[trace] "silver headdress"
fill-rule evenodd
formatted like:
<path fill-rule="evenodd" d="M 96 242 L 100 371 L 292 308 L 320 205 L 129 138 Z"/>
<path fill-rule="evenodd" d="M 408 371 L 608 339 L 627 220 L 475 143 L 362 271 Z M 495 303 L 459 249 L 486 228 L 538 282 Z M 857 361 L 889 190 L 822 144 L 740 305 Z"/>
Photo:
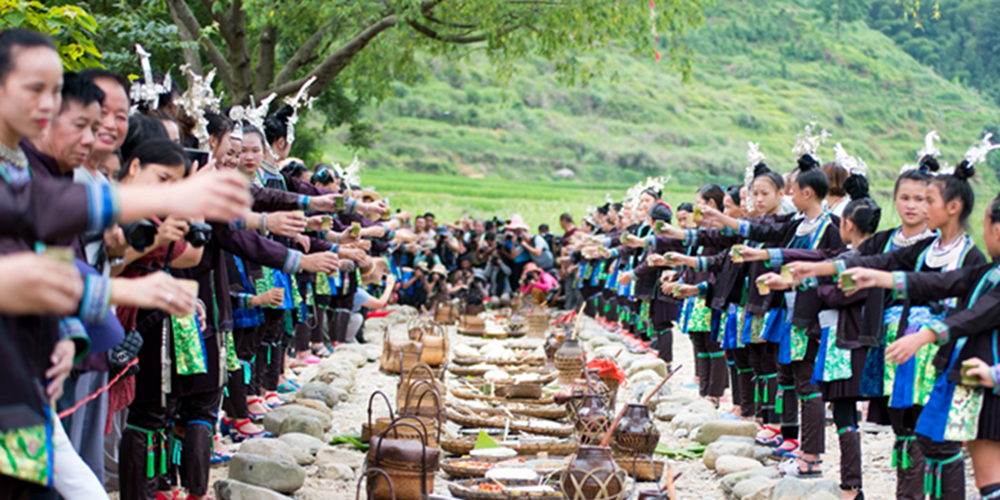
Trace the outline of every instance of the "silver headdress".
<path fill-rule="evenodd" d="M 351 186 L 361 186 L 360 172 L 361 164 L 356 154 L 352 162 L 344 171 L 344 182 Z"/>
<path fill-rule="evenodd" d="M 243 135 L 243 123 L 245 116 L 245 108 L 237 105 L 230 108 L 229 113 L 229 118 L 235 123 L 230 137 L 233 139 L 242 141 Z"/>
<path fill-rule="evenodd" d="M 747 161 L 747 165 L 745 169 L 744 182 L 746 193 L 743 199 L 745 209 L 749 212 L 753 210 L 753 183 L 756 166 L 764 161 L 766 157 L 759 149 L 759 143 L 748 142 Z"/>
<path fill-rule="evenodd" d="M 136 52 L 140 59 L 140 63 L 143 73 L 142 81 L 134 81 L 130 90 L 130 95 L 131 101 L 136 104 L 130 109 L 130 114 L 134 114 L 138 108 L 138 103 L 142 102 L 146 102 L 149 108 L 154 110 L 158 108 L 159 100 L 159 95 L 172 93 L 172 81 L 169 71 L 164 77 L 163 82 L 159 84 L 155 83 L 149 58 L 150 54 L 141 45 L 136 44 Z"/>
<path fill-rule="evenodd" d="M 925 135 L 924 142 L 925 140 L 924 148 L 918 151 L 917 156 L 920 159 L 928 155 L 936 158 L 941 155 L 941 152 L 934 143 L 936 141 L 940 141 L 940 137 L 936 131 L 932 130 Z"/>
<path fill-rule="evenodd" d="M 215 97 L 211 84 L 217 71 L 213 69 L 203 77 L 194 73 L 187 64 L 179 68 L 190 76 L 190 84 L 188 89 L 181 97 L 178 104 L 191 117 L 196 121 L 193 133 L 198 140 L 200 149 L 207 149 L 209 141 L 208 122 L 204 115 L 207 111 L 218 112 L 221 99 Z"/>
<path fill-rule="evenodd" d="M 242 106 L 233 106 L 230 110 L 229 114 L 231 119 L 238 124 L 246 123 L 246 124 L 255 128 L 262 134 L 264 133 L 264 120 L 266 116 L 271 102 L 276 98 L 276 94 L 272 93 L 262 100 L 259 106 L 255 105 L 254 97 L 250 95 L 250 105 L 245 108 Z M 267 152 L 273 156 L 270 146 L 266 138 L 262 137 L 262 141 Z M 243 135 L 242 124 L 240 128 L 239 138 L 242 139 Z"/>
<path fill-rule="evenodd" d="M 964 155 L 964 159 L 968 162 L 970 166 L 980 163 L 985 162 L 988 154 L 993 150 L 1000 149 L 1000 144 L 993 144 L 991 141 L 992 133 L 986 133 L 980 142 L 970 147 Z"/>
<path fill-rule="evenodd" d="M 288 119 L 287 124 L 286 141 L 290 145 L 295 141 L 294 128 L 298 121 L 298 109 L 305 108 L 311 109 L 312 105 L 316 98 L 308 96 L 308 88 L 316 81 L 317 77 L 313 76 L 306 81 L 293 98 L 286 98 L 284 103 L 292 107 L 292 114 Z"/>
<path fill-rule="evenodd" d="M 813 136 L 812 131 L 816 125 L 815 121 L 810 123 L 804 127 L 804 132 L 797 135 L 795 144 L 791 151 L 796 158 L 799 158 L 806 155 L 812 156 L 818 163 L 822 163 L 817 153 L 819 146 L 831 136 L 824 128 L 818 136 Z"/>
<path fill-rule="evenodd" d="M 662 177 L 649 177 L 644 181 L 638 183 L 634 186 L 626 193 L 626 197 L 628 204 L 631 209 L 635 210 L 638 206 L 642 192 L 648 189 L 649 190 L 659 193 L 662 191 L 664 185 L 670 180 L 670 176 Z"/>
<path fill-rule="evenodd" d="M 867 172 L 868 167 L 864 161 L 859 158 L 848 155 L 839 141 L 834 145 L 835 162 L 850 173 L 865 176 Z"/>

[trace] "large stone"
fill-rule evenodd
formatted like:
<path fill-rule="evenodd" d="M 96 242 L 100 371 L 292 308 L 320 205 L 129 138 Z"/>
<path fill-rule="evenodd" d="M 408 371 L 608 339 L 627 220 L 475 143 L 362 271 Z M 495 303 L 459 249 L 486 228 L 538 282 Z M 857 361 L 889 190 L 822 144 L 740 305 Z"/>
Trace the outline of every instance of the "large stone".
<path fill-rule="evenodd" d="M 753 469 L 734 473 L 724 476 L 720 483 L 721 488 L 728 493 L 732 492 L 736 485 L 744 481 L 754 479 L 758 480 L 763 479 L 777 479 L 781 476 L 776 468 L 769 468 Z"/>
<path fill-rule="evenodd" d="M 344 378 L 342 379 L 337 379 L 329 384 L 331 388 L 339 389 L 349 393 L 353 390 L 355 383 L 353 378 Z"/>
<path fill-rule="evenodd" d="M 761 463 L 751 458 L 735 456 L 720 456 L 715 461 L 715 470 L 720 477 L 737 472 L 761 468 L 764 466 Z"/>
<path fill-rule="evenodd" d="M 809 496 L 807 500 L 840 500 L 841 497 L 834 496 L 834 495 L 826 491 L 818 491 L 820 492 L 815 492 Z"/>
<path fill-rule="evenodd" d="M 316 418 L 306 415 L 296 415 L 294 414 L 287 417 L 281 424 L 277 435 L 279 436 L 290 433 L 300 433 L 309 435 L 319 439 L 324 439 L 323 423 Z"/>
<path fill-rule="evenodd" d="M 271 438 L 255 438 L 243 442 L 238 449 L 238 453 L 260 456 L 280 461 L 284 461 L 298 463 L 293 450 L 286 442 Z"/>
<path fill-rule="evenodd" d="M 590 342 L 590 350 L 592 351 L 597 348 L 611 345 L 611 340 L 606 337 L 600 336 L 593 338 Z"/>
<path fill-rule="evenodd" d="M 328 360 L 321 363 L 310 381 L 321 382 L 328 384 L 339 379 L 348 379 L 353 381 L 357 370 L 356 365 L 347 361 L 339 360 Z"/>
<path fill-rule="evenodd" d="M 653 390 L 658 386 L 662 379 L 657 379 L 655 380 L 645 380 L 637 382 L 629 382 L 632 387 L 633 396 L 637 402 L 644 399 L 648 392 Z M 656 393 L 652 399 L 660 398 L 671 395 L 671 389 L 669 384 L 664 384 Z M 653 373 L 650 371 L 645 371 L 639 373 Z"/>
<path fill-rule="evenodd" d="M 752 442 L 748 443 L 728 441 L 717 441 L 708 445 L 703 455 L 703 462 L 706 468 L 715 470 L 717 459 L 724 456 L 735 456 L 740 457 L 753 458 L 754 446 Z"/>
<path fill-rule="evenodd" d="M 324 432 L 332 427 L 332 419 L 328 414 L 309 407 L 296 404 L 284 405 L 267 414 L 264 419 L 264 425 L 266 430 L 276 435 L 278 435 L 284 420 L 289 416 L 294 414 L 311 416 L 322 423 Z"/>
<path fill-rule="evenodd" d="M 685 406 L 677 404 L 671 403 L 669 404 L 661 404 L 656 409 L 654 415 L 657 419 L 665 421 L 672 421 L 678 414 L 684 410 Z"/>
<path fill-rule="evenodd" d="M 703 400 L 697 400 L 686 406 L 690 409 L 690 410 L 707 415 L 710 418 L 715 419 L 718 413 L 715 407 L 711 402 L 701 399 Z"/>
<path fill-rule="evenodd" d="M 757 432 L 756 423 L 738 420 L 731 420 L 717 419 L 709 421 L 702 425 L 700 430 L 696 436 L 696 440 L 702 444 L 708 444 L 718 440 L 720 436 L 726 435 L 752 437 L 756 436 Z"/>
<path fill-rule="evenodd" d="M 345 465 L 339 464 L 332 464 L 319 468 L 318 477 L 331 480 L 346 481 L 353 481 L 355 478 L 353 469 Z"/>
<path fill-rule="evenodd" d="M 334 414 L 330 407 L 324 402 L 312 399 L 297 399 L 294 403 L 295 406 L 303 406 L 319 412 L 326 416 L 327 418 L 332 419 Z"/>
<path fill-rule="evenodd" d="M 330 408 L 334 408 L 339 402 L 337 395 L 333 393 L 333 389 L 326 383 L 314 381 L 303 385 L 296 395 L 299 400 L 304 399 L 315 400 L 323 402 Z"/>
<path fill-rule="evenodd" d="M 634 375 L 629 376 L 628 381 L 631 384 L 639 384 L 645 382 L 659 383 L 663 377 L 653 370 L 643 370 L 632 374 Z"/>
<path fill-rule="evenodd" d="M 249 484 L 267 488 L 282 493 L 293 493 L 303 485 L 305 478 L 304 470 L 293 462 L 273 460 L 265 457 L 236 453 L 229 463 L 229 478 Z"/>
<path fill-rule="evenodd" d="M 343 403 L 348 401 L 350 396 L 349 391 L 343 389 L 343 388 L 331 385 L 330 388 L 333 394 L 339 402 Z"/>
<path fill-rule="evenodd" d="M 356 470 L 362 467 L 365 459 L 365 455 L 354 451 L 328 446 L 324 446 L 317 451 L 316 456 L 315 466 L 326 467 L 337 464 L 346 466 Z"/>
<path fill-rule="evenodd" d="M 662 405 L 676 405 L 681 407 L 686 406 L 692 403 L 694 399 L 690 397 L 681 395 L 672 395 L 668 395 L 652 398 L 648 404 L 650 411 L 655 411 Z"/>
<path fill-rule="evenodd" d="M 220 479 L 214 485 L 217 500 L 291 500 L 290 497 L 285 496 L 269 489 L 259 487 L 248 484 L 232 479 Z"/>
<path fill-rule="evenodd" d="M 326 445 L 322 440 L 306 434 L 296 433 L 288 433 L 277 438 L 288 445 L 292 451 L 296 462 L 300 465 L 309 465 L 315 462 L 318 451 Z"/>
<path fill-rule="evenodd" d="M 364 353 L 352 350 L 341 350 L 335 352 L 329 359 L 342 361 L 353 365 L 358 368 L 363 367 L 368 362 L 367 357 Z"/>
<path fill-rule="evenodd" d="M 741 500 L 769 500 L 778 481 L 777 479 L 762 477 L 742 481 L 735 486 L 732 492 L 732 497 Z"/>
<path fill-rule="evenodd" d="M 789 477 L 785 477 L 779 481 L 775 487 L 771 497 L 772 500 L 809 500 L 811 495 L 821 492 L 827 492 L 835 496 L 840 495 L 839 484 L 833 480 L 802 480 Z"/>
<path fill-rule="evenodd" d="M 709 416 L 685 409 L 676 415 L 671 422 L 675 429 L 686 429 L 691 436 L 693 430 L 707 424 L 710 420 Z"/>
<path fill-rule="evenodd" d="M 627 376 L 631 378 L 635 374 L 645 370 L 651 370 L 658 374 L 660 380 L 667 375 L 667 370 L 666 364 L 662 359 L 656 358 L 642 358 L 633 362 L 626 371 Z"/>

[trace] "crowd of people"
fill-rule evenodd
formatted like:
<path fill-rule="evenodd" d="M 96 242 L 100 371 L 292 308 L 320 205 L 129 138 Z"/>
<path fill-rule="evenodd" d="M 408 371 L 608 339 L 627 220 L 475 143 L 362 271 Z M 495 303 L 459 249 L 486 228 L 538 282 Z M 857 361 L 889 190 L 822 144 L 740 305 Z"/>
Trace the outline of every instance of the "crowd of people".
<path fill-rule="evenodd" d="M 446 305 L 469 311 L 510 306 L 514 300 L 584 312 L 627 337 L 630 350 L 653 352 L 670 365 L 675 332 L 691 338 L 699 394 L 717 406 L 729 388 L 737 417 L 760 423 L 759 442 L 785 458 L 780 471 L 795 478 L 823 475 L 825 406 L 831 406 L 841 454 L 840 479 L 845 500 L 863 498 L 859 402 L 869 421 L 892 425 L 898 499 L 965 498 L 963 443 L 968 449 L 982 499 L 1000 499 L 1000 419 L 997 305 L 999 273 L 965 230 L 975 199 L 968 180 L 991 147 L 986 137 L 946 174 L 930 133 L 917 165 L 900 172 L 893 191 L 900 226 L 881 230 L 882 209 L 870 196 L 863 163 L 836 145 L 834 162 L 821 164 L 817 151 L 823 141 L 807 128 L 793 151 L 797 166 L 783 175 L 769 169 L 752 143 L 744 185 L 707 184 L 691 200 L 662 200 L 664 179 L 649 179 L 579 218 L 561 214 L 559 237 L 542 224 L 534 234 L 521 217 L 442 221 L 394 208 L 373 189 L 362 189 L 357 166 L 307 165 L 289 156 L 303 93 L 269 112 L 270 98 L 259 106 L 220 108 L 207 81 L 193 75 L 185 91 L 167 76 L 149 71 L 133 83 L 103 68 L 65 73 L 53 41 L 36 32 L 13 28 L 0 34 L 0 270 L 0 375 L 13 383 L 0 396 L 0 498 L 107 498 L 106 488 L 117 488 L 123 500 L 207 498 L 210 466 L 229 459 L 219 435 L 239 440 L 270 436 L 258 422 L 298 385 L 284 374 L 289 366 L 315 364 L 339 343 L 363 342 L 366 313 L 396 302 L 430 312 Z M 1000 254 L 1000 196 L 985 211 L 982 236 L 990 259 Z"/>

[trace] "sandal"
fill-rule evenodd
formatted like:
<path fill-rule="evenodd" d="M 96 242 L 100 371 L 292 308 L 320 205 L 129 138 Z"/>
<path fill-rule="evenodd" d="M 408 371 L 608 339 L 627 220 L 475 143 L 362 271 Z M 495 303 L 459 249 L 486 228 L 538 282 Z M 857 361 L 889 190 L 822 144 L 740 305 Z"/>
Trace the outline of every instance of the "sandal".
<path fill-rule="evenodd" d="M 760 445 L 775 448 L 779 447 L 783 442 L 784 440 L 779 429 L 769 425 L 764 425 L 763 427 L 756 437 L 756 443 Z M 766 431 L 772 433 L 770 436 L 762 437 L 760 434 Z"/>
<path fill-rule="evenodd" d="M 289 380 L 282 383 L 278 386 L 277 391 L 280 394 L 287 394 L 297 392 L 298 388 L 294 382 L 294 381 Z"/>
<path fill-rule="evenodd" d="M 787 458 L 792 458 L 798 455 L 799 446 L 800 446 L 798 441 L 793 439 L 784 439 L 781 445 L 773 450 L 773 455 L 780 457 Z M 790 448 L 784 448 L 785 443 L 789 443 L 793 446 Z"/>
<path fill-rule="evenodd" d="M 295 367 L 313 365 L 317 364 L 321 362 L 320 358 L 314 355 L 310 355 L 309 357 L 303 360 L 297 359 L 293 359 L 290 363 L 290 367 Z"/>
<path fill-rule="evenodd" d="M 790 458 L 779 465 L 778 469 L 781 474 L 791 477 L 802 479 L 810 479 L 822 477 L 822 470 L 814 469 L 818 465 L 822 464 L 822 460 L 811 461 L 800 458 Z M 808 468 L 804 471 L 801 470 L 798 462 L 800 460 L 805 463 Z"/>
<path fill-rule="evenodd" d="M 316 356 L 323 358 L 329 357 L 333 352 L 328 347 L 324 346 L 321 346 L 312 348 L 312 353 Z"/>
<path fill-rule="evenodd" d="M 213 466 L 226 463 L 230 461 L 233 454 L 223 447 L 221 448 L 226 451 L 220 451 L 220 439 L 218 434 L 213 437 L 213 453 L 209 464 Z M 231 428 L 232 421 L 225 423 L 227 419 L 223 419 L 223 424 L 220 424 L 220 432 L 225 424 L 230 430 Z"/>
<path fill-rule="evenodd" d="M 239 421 L 234 420 L 229 422 L 230 436 L 234 443 L 239 443 L 247 439 L 260 438 L 266 438 L 273 437 L 273 434 L 263 429 L 252 433 L 242 430 L 248 423 L 252 423 L 252 419 L 244 419 Z"/>
<path fill-rule="evenodd" d="M 271 392 L 266 394 L 264 398 L 264 402 L 268 407 L 272 409 L 276 408 L 285 402 L 279 397 L 277 393 Z"/>
<path fill-rule="evenodd" d="M 248 407 L 252 405 L 257 404 L 264 408 L 266 410 L 262 413 L 257 413 L 249 412 L 249 416 L 251 420 L 262 420 L 266 415 L 271 410 L 266 403 L 265 400 L 259 397 L 251 398 L 247 403 Z"/>

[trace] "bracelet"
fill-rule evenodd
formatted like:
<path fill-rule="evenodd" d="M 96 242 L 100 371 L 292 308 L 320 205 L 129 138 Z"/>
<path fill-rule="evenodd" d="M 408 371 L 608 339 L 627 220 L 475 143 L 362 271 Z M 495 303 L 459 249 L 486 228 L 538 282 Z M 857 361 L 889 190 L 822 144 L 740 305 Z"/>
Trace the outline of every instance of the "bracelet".
<path fill-rule="evenodd" d="M 268 234 L 266 220 L 266 213 L 261 213 L 260 217 L 260 221 L 258 231 L 262 236 L 267 236 Z"/>
<path fill-rule="evenodd" d="M 835 268 L 835 277 L 838 278 L 846 269 L 846 265 L 844 261 L 840 259 L 833 261 Z"/>
<path fill-rule="evenodd" d="M 897 271 L 892 273 L 893 285 L 893 298 L 899 300 L 903 300 L 907 298 L 906 289 L 906 276 L 904 272 Z"/>

